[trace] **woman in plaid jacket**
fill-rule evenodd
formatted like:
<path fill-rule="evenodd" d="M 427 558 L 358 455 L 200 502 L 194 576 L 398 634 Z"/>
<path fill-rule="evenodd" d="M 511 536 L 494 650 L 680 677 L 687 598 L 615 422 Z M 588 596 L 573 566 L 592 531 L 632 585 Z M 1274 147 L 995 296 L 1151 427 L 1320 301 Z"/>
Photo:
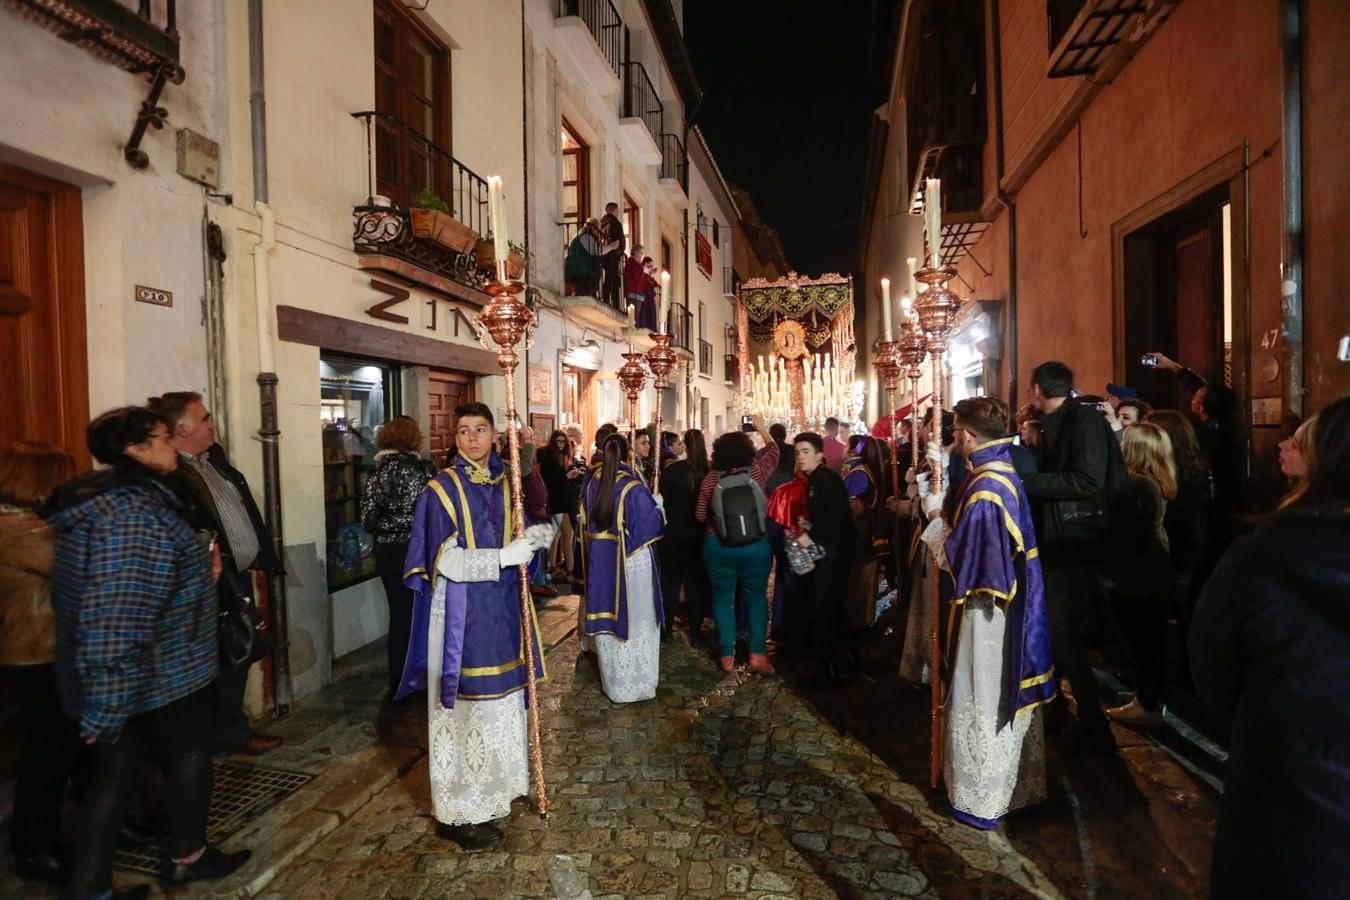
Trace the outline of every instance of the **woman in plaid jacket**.
<path fill-rule="evenodd" d="M 163 876 L 173 883 L 221 877 L 242 865 L 249 852 L 226 854 L 206 844 L 206 823 L 212 784 L 212 751 L 216 714 L 213 684 L 218 669 L 218 604 L 213 582 L 221 570 L 213 534 L 195 531 L 184 518 L 195 519 L 160 479 L 178 464 L 165 421 L 145 408 L 127 407 L 105 413 L 88 426 L 88 441 L 95 459 L 109 466 L 58 488 L 44 513 L 57 538 L 50 594 L 56 620 L 55 667 L 64 707 L 94 751 L 94 777 L 82 804 L 69 896 L 110 898 L 113 858 L 140 762 L 152 749 L 160 757 L 167 779 L 166 840 L 170 858 Z"/>

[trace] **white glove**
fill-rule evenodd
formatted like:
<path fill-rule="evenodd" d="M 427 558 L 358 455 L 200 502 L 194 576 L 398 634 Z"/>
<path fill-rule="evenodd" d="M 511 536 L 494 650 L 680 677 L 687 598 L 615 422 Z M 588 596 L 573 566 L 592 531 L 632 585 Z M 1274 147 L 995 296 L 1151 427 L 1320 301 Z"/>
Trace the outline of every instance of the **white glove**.
<path fill-rule="evenodd" d="M 926 470 L 921 470 L 917 476 L 914 483 L 917 489 L 917 496 L 921 497 L 925 496 L 929 493 L 930 487 L 931 473 Z"/>
<path fill-rule="evenodd" d="M 952 531 L 940 517 L 932 520 L 921 535 L 921 539 L 928 548 L 934 560 L 942 570 L 952 572 L 945 550 L 945 542 Z"/>
<path fill-rule="evenodd" d="M 930 441 L 926 447 L 925 458 L 931 464 L 939 464 L 945 466 L 946 462 L 946 455 L 938 445 Z"/>
<path fill-rule="evenodd" d="M 924 493 L 922 499 L 922 508 L 929 518 L 933 517 L 940 514 L 945 500 L 945 491 L 938 494 Z"/>
<path fill-rule="evenodd" d="M 527 537 L 522 537 L 514 540 L 499 551 L 499 564 L 501 568 L 511 568 L 529 563 L 536 551 L 532 541 Z"/>
<path fill-rule="evenodd" d="M 660 513 L 664 524 L 668 521 L 664 507 L 664 499 L 662 495 L 657 494 L 653 496 L 654 503 L 657 509 Z"/>
<path fill-rule="evenodd" d="M 551 548 L 557 530 L 549 521 L 530 526 L 526 530 L 526 537 L 536 551 Z"/>
<path fill-rule="evenodd" d="M 913 467 L 906 470 L 905 479 L 908 484 L 916 484 L 916 471 Z"/>

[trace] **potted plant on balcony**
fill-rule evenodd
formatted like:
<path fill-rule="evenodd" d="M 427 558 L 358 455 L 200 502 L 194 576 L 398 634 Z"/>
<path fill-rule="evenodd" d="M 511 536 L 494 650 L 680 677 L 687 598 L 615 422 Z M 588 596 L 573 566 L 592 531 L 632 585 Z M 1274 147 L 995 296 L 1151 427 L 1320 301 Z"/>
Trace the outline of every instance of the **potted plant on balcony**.
<path fill-rule="evenodd" d="M 518 244 L 514 241 L 508 241 L 508 276 L 513 279 L 518 279 L 523 273 L 528 263 L 530 253 L 526 246 Z M 480 269 L 493 272 L 495 265 L 495 244 L 491 231 L 487 236 L 478 240 L 475 249 L 477 264 Z"/>
<path fill-rule="evenodd" d="M 411 226 L 415 237 L 436 243 L 456 253 L 471 254 L 479 237 L 474 230 L 455 219 L 453 210 L 428 187 L 423 187 L 413 199 L 410 211 Z"/>

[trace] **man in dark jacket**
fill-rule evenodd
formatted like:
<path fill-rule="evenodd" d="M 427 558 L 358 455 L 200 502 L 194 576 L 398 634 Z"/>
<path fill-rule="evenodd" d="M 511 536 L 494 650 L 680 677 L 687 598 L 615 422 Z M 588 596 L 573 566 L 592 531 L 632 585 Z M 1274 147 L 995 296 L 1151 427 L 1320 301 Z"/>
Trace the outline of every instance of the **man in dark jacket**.
<path fill-rule="evenodd" d="M 1044 413 L 1044 432 L 1039 457 L 1039 473 L 1024 477 L 1025 490 L 1032 501 L 1045 579 L 1047 605 L 1057 674 L 1069 680 L 1077 705 L 1079 728 L 1075 743 L 1081 749 L 1113 750 L 1114 743 L 1098 698 L 1095 677 L 1081 641 L 1081 629 L 1088 609 L 1101 584 L 1103 563 L 1110 555 L 1112 509 L 1128 481 L 1119 447 L 1101 412 L 1095 406 L 1078 402 L 1072 397 L 1073 373 L 1064 363 L 1052 361 L 1036 366 L 1031 377 L 1032 403 Z"/>
<path fill-rule="evenodd" d="M 219 538 L 223 567 L 220 591 L 233 590 L 234 596 L 244 601 L 253 598 L 252 569 L 267 574 L 284 574 L 269 531 L 264 523 L 244 476 L 228 462 L 223 448 L 215 442 L 214 421 L 197 392 L 171 392 L 148 400 L 146 405 L 171 424 L 173 445 L 178 452 L 180 465 L 166 480 L 179 496 L 194 503 L 210 515 Z M 222 666 L 218 680 L 218 710 L 217 753 L 236 752 L 257 755 L 281 745 L 282 739 L 251 731 L 243 706 L 249 666 L 231 668 Z"/>
<path fill-rule="evenodd" d="M 626 248 L 626 238 L 617 203 L 610 202 L 606 206 L 606 211 L 600 222 L 605 245 L 615 244 L 614 248 L 600 257 L 601 268 L 603 272 L 602 299 L 615 308 L 622 310 L 621 264 Z"/>
<path fill-rule="evenodd" d="M 832 686 L 838 683 L 843 661 L 841 657 L 846 630 L 843 591 L 852 563 L 856 534 L 847 493 L 840 474 L 827 465 L 822 436 L 815 433 L 803 433 L 794 437 L 794 450 L 797 464 L 808 479 L 807 508 L 808 530 L 796 538 L 802 545 L 818 544 L 826 551 L 810 575 L 810 623 L 818 670 L 816 680 L 819 686 Z"/>

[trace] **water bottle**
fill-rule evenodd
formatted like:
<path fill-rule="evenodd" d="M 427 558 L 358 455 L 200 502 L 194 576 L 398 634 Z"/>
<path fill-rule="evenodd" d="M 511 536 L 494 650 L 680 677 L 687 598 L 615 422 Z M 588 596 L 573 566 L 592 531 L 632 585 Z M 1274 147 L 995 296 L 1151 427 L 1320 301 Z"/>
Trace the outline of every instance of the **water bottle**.
<path fill-rule="evenodd" d="M 554 854 L 547 863 L 548 876 L 556 897 L 560 900 L 592 900 L 592 895 L 589 890 L 587 878 L 577 870 L 575 862 L 571 856 L 566 854 Z"/>

